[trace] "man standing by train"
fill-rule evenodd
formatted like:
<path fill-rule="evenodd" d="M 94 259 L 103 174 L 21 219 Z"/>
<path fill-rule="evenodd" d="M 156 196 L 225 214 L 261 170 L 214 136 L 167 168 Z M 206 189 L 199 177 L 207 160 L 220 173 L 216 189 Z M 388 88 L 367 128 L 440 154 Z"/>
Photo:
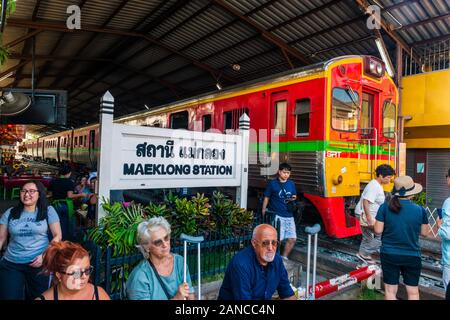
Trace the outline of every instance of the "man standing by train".
<path fill-rule="evenodd" d="M 362 239 L 357 257 L 366 264 L 375 264 L 372 255 L 379 252 L 381 245 L 381 235 L 376 235 L 374 232 L 375 217 L 379 208 L 385 201 L 386 197 L 382 186 L 390 183 L 395 174 L 395 170 L 390 165 L 382 164 L 375 169 L 376 178 L 372 180 L 367 184 L 355 209 L 355 213 L 360 216 L 360 220 L 362 235 Z"/>
<path fill-rule="evenodd" d="M 283 259 L 288 260 L 288 256 L 293 248 L 295 244 L 297 236 L 294 215 L 293 217 L 293 212 L 288 210 L 288 204 L 297 199 L 297 193 L 295 185 L 293 181 L 289 179 L 291 172 L 291 166 L 287 163 L 281 163 L 279 166 L 278 174 L 277 178 L 270 181 L 265 190 L 262 208 L 262 214 L 264 219 L 268 205 L 270 210 L 276 213 L 274 221 L 276 226 L 278 220 L 280 223 L 280 241 L 287 239 L 283 251 L 281 255 Z"/>

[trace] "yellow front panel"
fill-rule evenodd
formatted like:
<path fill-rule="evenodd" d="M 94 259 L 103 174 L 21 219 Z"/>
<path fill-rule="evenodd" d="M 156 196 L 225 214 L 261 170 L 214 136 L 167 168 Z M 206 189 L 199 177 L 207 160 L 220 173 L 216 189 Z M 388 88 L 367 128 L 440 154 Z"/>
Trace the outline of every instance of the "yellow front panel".
<path fill-rule="evenodd" d="M 340 158 L 332 158 L 328 157 L 325 161 L 325 175 L 326 193 L 326 197 L 358 196 L 360 193 L 359 164 L 358 159 Z M 333 178 L 336 179 L 340 174 L 343 179 L 341 184 L 335 185 L 333 182 Z"/>

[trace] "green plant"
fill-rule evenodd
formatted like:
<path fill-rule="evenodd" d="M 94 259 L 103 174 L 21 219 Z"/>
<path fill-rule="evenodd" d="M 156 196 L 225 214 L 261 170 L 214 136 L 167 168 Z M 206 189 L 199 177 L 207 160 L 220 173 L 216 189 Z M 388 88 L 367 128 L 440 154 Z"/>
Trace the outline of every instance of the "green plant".
<path fill-rule="evenodd" d="M 144 208 L 146 213 L 149 218 L 154 217 L 163 216 L 161 217 L 166 217 L 169 211 L 166 205 L 164 204 L 159 204 L 151 203 L 150 201 L 149 205 L 148 205 Z"/>
<path fill-rule="evenodd" d="M 9 56 L 9 52 L 8 48 L 4 47 L 3 44 L 3 37 L 2 39 L 3 34 L 0 34 L 0 65 L 2 65 L 5 63 Z M 7 18 L 15 11 L 16 7 L 16 0 L 9 0 L 8 3 L 6 14 L 6 18 Z M 0 13 L 2 10 L 2 5 L 0 2 Z"/>
<path fill-rule="evenodd" d="M 141 204 L 137 204 L 133 202 L 126 208 L 122 203 L 118 202 L 112 204 L 104 199 L 102 199 L 102 207 L 108 214 L 100 220 L 99 225 L 89 230 L 88 233 L 89 238 L 98 245 L 104 248 L 108 246 L 112 246 L 114 250 L 113 255 L 128 255 L 136 251 L 135 250 L 137 229 L 138 224 L 147 218 L 144 208 Z"/>
<path fill-rule="evenodd" d="M 375 290 L 367 288 L 367 286 L 363 286 L 362 285 L 361 290 L 358 296 L 358 300 L 384 300 L 384 295 L 381 293 Z"/>
<path fill-rule="evenodd" d="M 421 207 L 425 207 L 429 204 L 427 203 L 431 203 L 432 199 L 430 198 L 429 197 L 427 202 L 427 196 L 426 192 L 422 192 L 420 193 L 415 195 L 412 199 L 412 201 L 418 205 L 423 206 Z"/>

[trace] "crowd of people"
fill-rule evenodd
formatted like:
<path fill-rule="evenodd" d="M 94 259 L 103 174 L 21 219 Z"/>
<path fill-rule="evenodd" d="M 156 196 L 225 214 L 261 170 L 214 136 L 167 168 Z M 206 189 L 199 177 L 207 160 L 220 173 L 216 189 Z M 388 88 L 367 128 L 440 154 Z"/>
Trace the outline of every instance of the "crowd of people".
<path fill-rule="evenodd" d="M 89 253 L 80 245 L 67 240 L 65 221 L 67 208 L 59 207 L 57 211 L 48 201 L 49 196 L 54 200 L 70 198 L 89 206 L 95 206 L 96 175 L 81 176 L 77 185 L 70 179 L 71 171 L 64 166 L 50 185 L 48 192 L 39 181 L 30 181 L 24 184 L 20 191 L 20 200 L 16 206 L 8 209 L 0 216 L 0 248 L 6 249 L 0 261 L 0 300 L 23 299 L 54 300 L 110 300 L 104 289 L 88 282 L 93 269 L 90 263 Z M 376 178 L 369 183 L 363 191 L 355 212 L 359 215 L 362 227 L 362 241 L 357 255 L 364 264 L 377 264 L 376 255 L 380 257 L 386 299 L 395 299 L 401 274 L 407 291 L 408 299 L 419 299 L 418 285 L 422 267 L 419 236 L 426 236 L 430 232 L 426 210 L 411 201 L 412 197 L 422 191 L 422 186 L 408 176 L 394 177 L 394 169 L 387 165 L 381 165 L 376 170 Z M 254 228 L 250 245 L 236 254 L 228 264 L 218 296 L 218 300 L 270 300 L 277 291 L 280 299 L 293 300 L 297 299 L 291 286 L 285 264 L 294 245 L 297 235 L 292 211 L 288 205 L 298 197 L 295 185 L 290 179 L 291 167 L 286 163 L 281 163 L 277 177 L 268 184 L 264 194 L 262 215 L 275 213 L 271 221 L 280 225 L 280 236 L 272 224 L 259 224 Z M 137 247 L 143 255 L 143 260 L 133 269 L 126 282 L 127 298 L 131 300 L 194 300 L 194 292 L 188 267 L 184 278 L 183 257 L 171 252 L 171 226 L 164 217 L 154 217 L 139 224 L 137 228 Z M 442 218 L 438 222 L 442 246 L 443 281 L 448 297 L 450 272 L 450 196 L 442 206 Z M 389 184 L 393 178 L 394 188 L 387 199 L 383 190 L 383 185 Z M 284 242 L 284 251 L 278 252 L 280 241 Z M 450 168 L 446 178 L 450 188 Z"/>

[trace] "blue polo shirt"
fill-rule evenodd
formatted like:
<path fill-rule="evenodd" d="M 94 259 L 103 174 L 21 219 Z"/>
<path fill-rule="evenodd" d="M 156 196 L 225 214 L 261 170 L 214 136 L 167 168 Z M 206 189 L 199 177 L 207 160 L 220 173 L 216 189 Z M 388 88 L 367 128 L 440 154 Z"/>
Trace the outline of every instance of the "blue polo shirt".
<path fill-rule="evenodd" d="M 280 255 L 276 254 L 274 260 L 265 267 L 260 264 L 256 257 L 256 253 L 251 245 L 238 253 L 233 257 L 227 268 L 223 282 L 219 293 L 218 300 L 271 300 L 276 289 L 281 299 L 294 295 L 288 279 L 288 275 L 283 263 Z"/>
<path fill-rule="evenodd" d="M 288 179 L 285 183 L 281 183 L 278 178 L 277 178 L 270 181 L 266 188 L 263 196 L 269 198 L 269 204 L 268 206 L 270 210 L 276 212 L 277 215 L 281 217 L 293 217 L 292 213 L 288 212 L 287 209 L 286 200 L 297 194 L 295 185 L 293 181 Z"/>
<path fill-rule="evenodd" d="M 389 208 L 388 203 L 381 204 L 376 216 L 376 220 L 384 223 L 384 229 L 381 238 L 382 245 L 381 246 L 380 252 L 393 255 L 403 255 L 421 257 L 420 250 L 419 237 L 422 224 L 428 224 L 428 219 L 427 214 L 424 208 L 411 202 L 410 200 L 406 200 L 400 199 L 401 208 L 399 213 L 392 212 Z"/>

